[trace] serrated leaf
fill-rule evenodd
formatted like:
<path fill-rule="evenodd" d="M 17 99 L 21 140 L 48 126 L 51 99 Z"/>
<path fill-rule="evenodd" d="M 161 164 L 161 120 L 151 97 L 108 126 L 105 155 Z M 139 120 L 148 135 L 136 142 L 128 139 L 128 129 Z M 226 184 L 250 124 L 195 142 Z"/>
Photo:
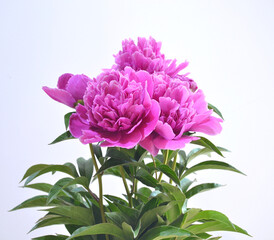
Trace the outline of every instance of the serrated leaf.
<path fill-rule="evenodd" d="M 76 230 L 67 240 L 70 240 L 81 236 L 92 235 L 105 234 L 114 236 L 119 239 L 124 240 L 123 235 L 123 231 L 117 226 L 113 224 L 109 223 L 102 223 L 93 226 L 87 227 L 82 227 Z"/>
<path fill-rule="evenodd" d="M 186 195 L 187 198 L 189 198 L 201 192 L 207 191 L 213 189 L 223 186 L 223 185 L 218 184 L 214 183 L 203 183 L 205 184 L 200 184 L 194 187 L 187 191 L 185 195 Z"/>
<path fill-rule="evenodd" d="M 211 109 L 224 120 L 224 119 L 221 112 L 218 110 L 218 108 L 213 105 L 209 103 L 208 104 L 208 109 Z"/>
<path fill-rule="evenodd" d="M 205 161 L 193 166 L 184 172 L 183 176 L 181 177 L 183 178 L 190 174 L 191 173 L 202 170 L 211 169 L 215 169 L 226 170 L 236 172 L 244 175 L 246 175 L 234 167 L 224 162 L 220 161 L 211 160 L 209 161 Z"/>
<path fill-rule="evenodd" d="M 66 132 L 57 137 L 54 141 L 52 141 L 49 145 L 55 144 L 66 140 L 75 139 L 75 137 L 73 137 L 70 131 L 66 131 Z"/>

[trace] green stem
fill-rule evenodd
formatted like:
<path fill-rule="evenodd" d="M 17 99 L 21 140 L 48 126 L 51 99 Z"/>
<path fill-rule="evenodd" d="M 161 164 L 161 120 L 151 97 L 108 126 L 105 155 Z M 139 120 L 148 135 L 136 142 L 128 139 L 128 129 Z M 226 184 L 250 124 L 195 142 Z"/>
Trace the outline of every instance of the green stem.
<path fill-rule="evenodd" d="M 97 175 L 99 187 L 99 204 L 100 210 L 102 221 L 102 223 L 106 223 L 105 215 L 104 213 L 103 196 L 103 190 L 102 179 L 102 175 L 100 174 Z M 95 156 L 94 151 L 92 144 L 89 144 L 91 154 L 93 162 L 96 171 L 97 173 L 99 169 L 97 164 Z M 106 239 L 106 240 L 110 240 L 109 239 L 108 235 L 105 235 Z"/>
<path fill-rule="evenodd" d="M 157 167 L 156 164 L 154 157 L 151 155 L 151 157 L 153 161 L 154 167 L 156 168 Z M 157 171 L 155 169 L 155 177 L 157 180 Z"/>
<path fill-rule="evenodd" d="M 169 150 L 166 150 L 166 152 L 164 162 L 164 163 L 162 164 L 167 165 L 168 161 L 168 156 Z M 161 182 L 162 177 L 163 173 L 161 171 L 158 179 L 159 182 Z"/>
<path fill-rule="evenodd" d="M 174 157 L 173 161 L 172 170 L 175 171 L 176 167 L 177 157 L 177 153 Z M 169 182 L 170 182 L 171 185 L 172 183 L 172 179 L 171 178 Z"/>
<path fill-rule="evenodd" d="M 132 196 L 129 190 L 126 180 L 125 176 L 125 172 L 123 166 L 120 166 L 120 171 L 122 178 L 125 189 L 128 197 L 129 205 L 132 209 Z"/>

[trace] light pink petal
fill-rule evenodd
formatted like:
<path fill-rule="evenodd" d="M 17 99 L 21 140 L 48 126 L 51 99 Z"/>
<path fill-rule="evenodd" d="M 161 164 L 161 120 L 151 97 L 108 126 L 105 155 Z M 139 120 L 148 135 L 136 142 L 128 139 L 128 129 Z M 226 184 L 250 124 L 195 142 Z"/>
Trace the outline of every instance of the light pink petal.
<path fill-rule="evenodd" d="M 58 80 L 57 87 L 60 89 L 66 90 L 66 87 L 69 80 L 73 75 L 74 74 L 66 73 L 62 75 L 61 75 Z"/>
<path fill-rule="evenodd" d="M 160 112 L 160 107 L 157 101 L 153 100 L 152 101 L 152 105 L 150 111 L 146 117 L 144 118 L 142 122 L 138 128 L 139 130 L 142 134 L 142 138 L 144 138 L 148 136 L 155 128 L 157 124 L 159 118 Z"/>
<path fill-rule="evenodd" d="M 83 135 L 78 139 L 84 144 L 93 143 L 102 141 L 105 139 L 101 138 L 101 137 L 99 133 L 91 130 L 90 129 L 88 130 L 83 130 Z"/>
<path fill-rule="evenodd" d="M 83 130 L 88 130 L 89 128 L 89 126 L 88 125 L 83 123 L 79 117 L 78 114 L 75 113 L 71 115 L 69 123 L 69 128 L 71 133 L 74 137 L 78 138 L 83 135 Z"/>
<path fill-rule="evenodd" d="M 73 108 L 76 101 L 75 100 L 71 94 L 64 90 L 55 88 L 50 88 L 45 86 L 42 88 L 46 93 L 46 94 L 56 101 L 57 101 L 66 105 Z"/>
<path fill-rule="evenodd" d="M 210 116 L 207 121 L 204 122 L 199 124 L 194 124 L 191 128 L 190 130 L 193 131 L 201 132 L 207 134 L 211 135 L 215 135 L 220 133 L 222 129 L 220 122 L 224 122 L 222 121 L 224 120 Z"/>
<path fill-rule="evenodd" d="M 203 112 L 208 111 L 207 102 L 205 101 L 205 97 L 203 92 L 200 89 L 192 95 L 194 101 L 194 105 L 193 106 L 196 110 L 198 114 L 205 113 Z"/>
<path fill-rule="evenodd" d="M 86 89 L 87 87 L 87 83 L 90 79 L 87 76 L 83 75 L 74 75 L 74 76 L 70 78 L 67 85 L 66 90 L 71 93 L 71 94 L 77 102 L 77 100 L 82 100 Z"/>
<path fill-rule="evenodd" d="M 146 81 L 147 85 L 143 84 L 143 87 L 145 87 L 146 85 L 147 89 L 148 92 L 151 98 L 153 95 L 154 84 L 150 74 L 148 72 L 144 71 L 139 71 L 137 72 L 136 73 L 136 74 L 140 82 L 145 83 Z"/>
<path fill-rule="evenodd" d="M 141 147 L 142 147 L 152 154 L 154 156 L 156 156 L 158 154 L 159 150 L 159 149 L 154 145 L 152 136 L 150 135 L 147 137 L 139 143 Z"/>
<path fill-rule="evenodd" d="M 153 139 L 153 142 L 156 147 L 157 148 L 162 149 L 166 149 L 175 150 L 183 148 L 185 145 L 185 144 L 189 143 L 194 140 L 198 140 L 200 138 L 196 137 L 188 136 L 183 136 L 179 139 L 173 140 L 169 140 L 162 138 L 164 137 L 158 136 L 157 137 Z"/>
<path fill-rule="evenodd" d="M 163 122 L 159 120 L 157 123 L 155 130 L 159 135 L 168 140 L 174 139 L 175 135 L 172 128 L 171 127 L 168 123 L 163 123 Z"/>

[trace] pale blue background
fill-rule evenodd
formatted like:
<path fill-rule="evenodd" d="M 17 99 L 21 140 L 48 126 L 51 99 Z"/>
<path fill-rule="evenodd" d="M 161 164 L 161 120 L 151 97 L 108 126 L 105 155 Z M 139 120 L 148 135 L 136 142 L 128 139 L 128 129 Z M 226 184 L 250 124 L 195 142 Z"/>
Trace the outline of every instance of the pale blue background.
<path fill-rule="evenodd" d="M 7 211 L 30 196 L 34 195 L 35 191 L 18 188 L 18 183 L 28 166 L 39 163 L 63 163 L 74 160 L 79 156 L 88 157 L 88 149 L 76 141 L 66 142 L 52 146 L 46 145 L 64 130 L 63 115 L 71 109 L 51 100 L 40 88 L 44 85 L 55 87 L 58 76 L 65 72 L 84 73 L 94 78 L 102 68 L 109 67 L 113 64 L 112 54 L 117 53 L 124 38 L 130 37 L 136 40 L 137 36 L 151 36 L 163 42 L 162 50 L 170 59 L 175 57 L 180 61 L 189 60 L 190 64 L 187 70 L 205 92 L 208 101 L 218 106 L 222 111 L 226 120 L 222 134 L 210 139 L 219 145 L 229 148 L 233 152 L 228 154 L 226 160 L 246 173 L 247 177 L 231 173 L 212 171 L 198 174 L 198 180 L 216 181 L 228 185 L 211 192 L 204 193 L 190 201 L 190 206 L 218 210 L 227 214 L 232 221 L 246 229 L 253 235 L 255 240 L 272 240 L 274 207 L 273 178 L 274 161 L 273 156 L 273 98 L 274 84 L 273 57 L 274 1 L 256 0 L 194 0 L 190 1 L 178 0 L 99 1 L 39 0 L 0 0 L 0 35 L 1 111 L 1 195 L 0 240 L 24 240 L 47 233 L 63 232 L 63 228 L 45 228 L 26 235 L 36 221 L 43 213 L 31 209 L 8 213 Z M 118 194 L 123 191 L 116 186 L 121 182 L 104 179 L 105 192 Z M 232 233 L 223 233 L 223 240 L 246 240 L 248 237 Z"/>

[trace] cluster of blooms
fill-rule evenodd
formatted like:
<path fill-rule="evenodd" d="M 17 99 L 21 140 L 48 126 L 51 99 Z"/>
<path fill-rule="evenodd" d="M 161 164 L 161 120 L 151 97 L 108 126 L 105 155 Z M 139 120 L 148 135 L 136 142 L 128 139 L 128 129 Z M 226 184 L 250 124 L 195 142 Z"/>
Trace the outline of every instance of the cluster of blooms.
<path fill-rule="evenodd" d="M 222 120 L 213 116 L 209 109 L 202 90 L 198 89 L 196 83 L 185 74 L 180 76 L 179 72 L 187 66 L 188 62 L 177 65 L 175 60 L 165 59 L 164 55 L 160 52 L 161 44 L 150 37 L 149 39 L 139 38 L 137 46 L 132 40 L 125 40 L 122 44 L 122 50 L 115 56 L 115 65 L 110 69 L 104 70 L 98 77 L 91 79 L 84 75 L 64 74 L 59 78 L 57 88 L 42 87 L 44 91 L 52 98 L 75 109 L 77 113 L 71 114 L 69 126 L 70 132 L 84 144 L 97 142 L 101 142 L 101 146 L 114 146 L 126 148 L 132 148 L 139 144 L 153 155 L 157 155 L 159 149 L 169 149 L 174 150 L 182 148 L 188 143 L 199 138 L 185 133 L 194 132 L 200 132 L 211 135 L 220 134 Z"/>

